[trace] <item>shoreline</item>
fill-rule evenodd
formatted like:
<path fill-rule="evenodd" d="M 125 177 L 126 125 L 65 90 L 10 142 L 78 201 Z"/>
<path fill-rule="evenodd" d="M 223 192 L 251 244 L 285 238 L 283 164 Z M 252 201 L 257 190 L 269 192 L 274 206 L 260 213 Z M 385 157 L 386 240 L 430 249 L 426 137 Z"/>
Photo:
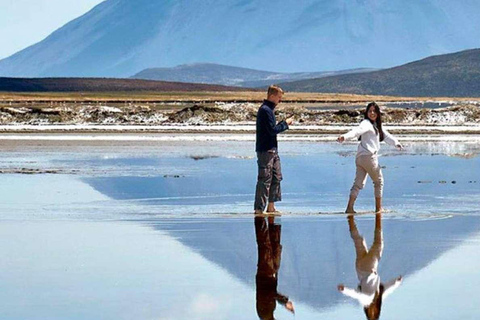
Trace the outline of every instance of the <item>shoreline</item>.
<path fill-rule="evenodd" d="M 93 125 L 0 125 L 0 140 L 4 140 L 8 137 L 32 135 L 56 136 L 61 135 L 69 136 L 76 135 L 94 135 L 100 138 L 109 135 L 129 137 L 147 135 L 157 136 L 166 135 L 176 135 L 180 141 L 184 135 L 213 135 L 251 136 L 255 139 L 255 124 L 247 124 L 189 125 L 182 124 L 162 125 Z M 480 125 L 471 124 L 467 125 L 406 125 L 384 126 L 392 134 L 408 137 L 419 136 L 425 138 L 429 136 L 459 136 L 464 135 L 463 140 L 467 138 L 476 140 L 480 139 Z M 285 133 L 280 135 L 279 139 L 289 138 L 299 140 L 303 137 L 309 140 L 313 137 L 335 137 L 354 128 L 358 124 L 332 124 L 330 125 L 294 125 Z"/>

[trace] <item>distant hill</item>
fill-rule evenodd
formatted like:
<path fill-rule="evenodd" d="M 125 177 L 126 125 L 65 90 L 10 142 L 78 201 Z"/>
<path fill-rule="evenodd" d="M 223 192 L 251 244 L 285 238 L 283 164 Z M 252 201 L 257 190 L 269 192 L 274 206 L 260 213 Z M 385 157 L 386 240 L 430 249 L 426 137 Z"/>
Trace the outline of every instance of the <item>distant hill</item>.
<path fill-rule="evenodd" d="M 304 80 L 281 84 L 282 88 L 292 91 L 306 92 L 372 94 L 379 95 L 407 96 L 458 97 L 480 97 L 480 49 L 473 49 L 456 53 L 434 56 L 393 68 L 367 73 L 342 75 L 308 80 Z"/>
<path fill-rule="evenodd" d="M 357 69 L 329 72 L 279 73 L 224 65 L 208 63 L 196 63 L 194 64 L 187 64 L 181 65 L 171 68 L 148 68 L 130 77 L 136 79 L 141 79 L 198 83 L 229 85 L 245 87 L 261 87 L 280 82 L 286 82 L 304 79 L 309 79 L 322 77 L 341 74 L 373 71 L 373 69 Z"/>
<path fill-rule="evenodd" d="M 129 79 L 97 78 L 10 78 L 0 77 L 0 91 L 7 92 L 111 92 L 134 91 L 160 91 L 164 92 L 183 91 L 238 91 L 245 90 L 244 88 L 223 86 L 219 85 L 199 84 L 173 82 Z"/>
<path fill-rule="evenodd" d="M 105 0 L 87 13 L 71 21 L 41 41 L 0 61 L 0 76 L 11 77 L 106 77 L 125 78 L 149 67 L 169 67 L 189 63 L 206 62 L 285 72 L 351 69 L 361 67 L 385 68 L 437 54 L 443 54 L 478 47 L 480 35 L 480 1 L 471 0 L 459 1 L 435 0 L 412 1 L 396 0 L 371 1 L 319 0 L 312 1 L 282 0 L 274 2 L 243 0 L 166 1 L 138 0 Z"/>

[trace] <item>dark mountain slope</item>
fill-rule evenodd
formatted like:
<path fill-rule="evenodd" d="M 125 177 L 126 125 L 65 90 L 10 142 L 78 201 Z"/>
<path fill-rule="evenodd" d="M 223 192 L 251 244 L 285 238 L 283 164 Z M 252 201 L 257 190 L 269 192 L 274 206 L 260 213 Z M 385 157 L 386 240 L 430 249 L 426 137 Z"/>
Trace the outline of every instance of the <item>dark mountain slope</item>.
<path fill-rule="evenodd" d="M 282 84 L 282 87 L 290 91 L 352 93 L 403 96 L 430 96 L 461 97 L 480 97 L 480 49 L 473 49 L 451 54 L 434 56 L 393 68 L 372 72 L 357 74 L 351 74 L 299 81 Z"/>
<path fill-rule="evenodd" d="M 159 81 L 126 79 L 100 78 L 4 78 L 0 77 L 0 91 L 9 92 L 103 92 L 136 91 L 162 91 L 166 92 L 179 91 L 238 91 L 246 89 L 235 87 L 230 87 L 218 85 L 198 84 Z"/>

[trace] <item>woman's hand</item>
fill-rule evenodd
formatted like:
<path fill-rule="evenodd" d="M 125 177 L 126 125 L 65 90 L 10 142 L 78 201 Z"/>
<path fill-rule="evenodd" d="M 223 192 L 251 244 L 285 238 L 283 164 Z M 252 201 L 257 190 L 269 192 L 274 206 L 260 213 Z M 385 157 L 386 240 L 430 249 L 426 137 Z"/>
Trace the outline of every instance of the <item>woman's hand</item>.
<path fill-rule="evenodd" d="M 337 287 L 338 291 L 344 291 L 344 287 L 345 288 L 343 284 L 339 284 Z"/>
<path fill-rule="evenodd" d="M 397 145 L 396 143 L 396 148 L 398 148 L 400 150 L 404 150 L 404 148 L 399 142 Z"/>
<path fill-rule="evenodd" d="M 337 142 L 342 143 L 345 141 L 344 135 L 343 137 L 342 135 L 337 138 Z"/>

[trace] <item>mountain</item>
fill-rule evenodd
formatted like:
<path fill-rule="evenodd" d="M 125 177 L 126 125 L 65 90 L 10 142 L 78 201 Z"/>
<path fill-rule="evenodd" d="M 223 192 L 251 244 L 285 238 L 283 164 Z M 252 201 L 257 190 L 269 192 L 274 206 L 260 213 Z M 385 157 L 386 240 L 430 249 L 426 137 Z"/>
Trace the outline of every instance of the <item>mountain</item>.
<path fill-rule="evenodd" d="M 284 72 L 351 69 L 362 67 L 385 68 L 430 56 L 478 47 L 480 36 L 480 2 L 473 0 L 456 1 L 442 0 L 409 1 L 397 0 L 356 1 L 334 0 L 280 0 L 274 3 L 264 0 L 212 0 L 196 1 L 106 0 L 87 13 L 55 31 L 44 40 L 0 61 L 0 76 L 21 77 L 128 77 L 144 69 L 154 67 L 172 67 L 180 64 L 205 62 Z"/>
<path fill-rule="evenodd" d="M 180 91 L 235 91 L 244 90 L 237 87 L 231 87 L 218 85 L 200 84 L 185 83 L 145 80 L 125 79 L 97 78 L 10 78 L 0 77 L 0 92 L 95 92 L 111 92 L 134 91 L 161 91 L 165 92 Z"/>
<path fill-rule="evenodd" d="M 276 83 L 293 81 L 303 79 L 309 79 L 341 74 L 374 71 L 371 69 L 357 69 L 332 72 L 315 72 L 293 73 L 283 73 L 273 72 L 230 66 L 208 63 L 198 63 L 194 64 L 189 64 L 181 65 L 171 68 L 148 68 L 130 77 L 136 79 L 143 79 L 184 82 L 189 83 L 200 83 L 230 85 L 245 87 L 261 87 Z"/>
<path fill-rule="evenodd" d="M 337 292 L 336 287 L 340 282 L 352 286 L 359 283 L 355 273 L 355 262 L 354 245 L 350 236 L 346 220 L 339 223 L 312 219 L 307 223 L 301 219 L 291 219 L 282 223 L 281 239 L 282 247 L 280 265 L 279 280 L 282 293 L 296 298 L 298 302 L 304 303 L 318 310 L 330 308 L 342 303 L 345 298 Z M 383 232 L 385 241 L 383 253 L 378 269 L 381 280 L 385 282 L 400 275 L 407 279 L 432 263 L 446 252 L 461 244 L 461 239 L 466 239 L 476 233 L 480 224 L 478 217 L 464 216 L 451 219 L 438 219 L 426 220 L 419 223 L 405 221 L 401 219 L 384 220 Z M 235 224 L 231 221 L 216 219 L 204 219 L 200 222 L 182 223 L 152 223 L 152 229 L 167 232 L 173 237 L 244 283 L 254 287 L 257 262 L 257 252 L 253 221 L 236 219 Z M 365 237 L 366 242 L 371 244 L 373 239 L 372 221 L 357 221 L 359 230 Z"/>
<path fill-rule="evenodd" d="M 478 97 L 480 96 L 480 49 L 473 49 L 456 53 L 434 56 L 397 67 L 374 72 L 342 75 L 308 80 L 304 80 L 281 84 L 282 88 L 290 91 L 313 92 L 324 92 L 347 93 L 382 95 L 403 96 Z"/>

